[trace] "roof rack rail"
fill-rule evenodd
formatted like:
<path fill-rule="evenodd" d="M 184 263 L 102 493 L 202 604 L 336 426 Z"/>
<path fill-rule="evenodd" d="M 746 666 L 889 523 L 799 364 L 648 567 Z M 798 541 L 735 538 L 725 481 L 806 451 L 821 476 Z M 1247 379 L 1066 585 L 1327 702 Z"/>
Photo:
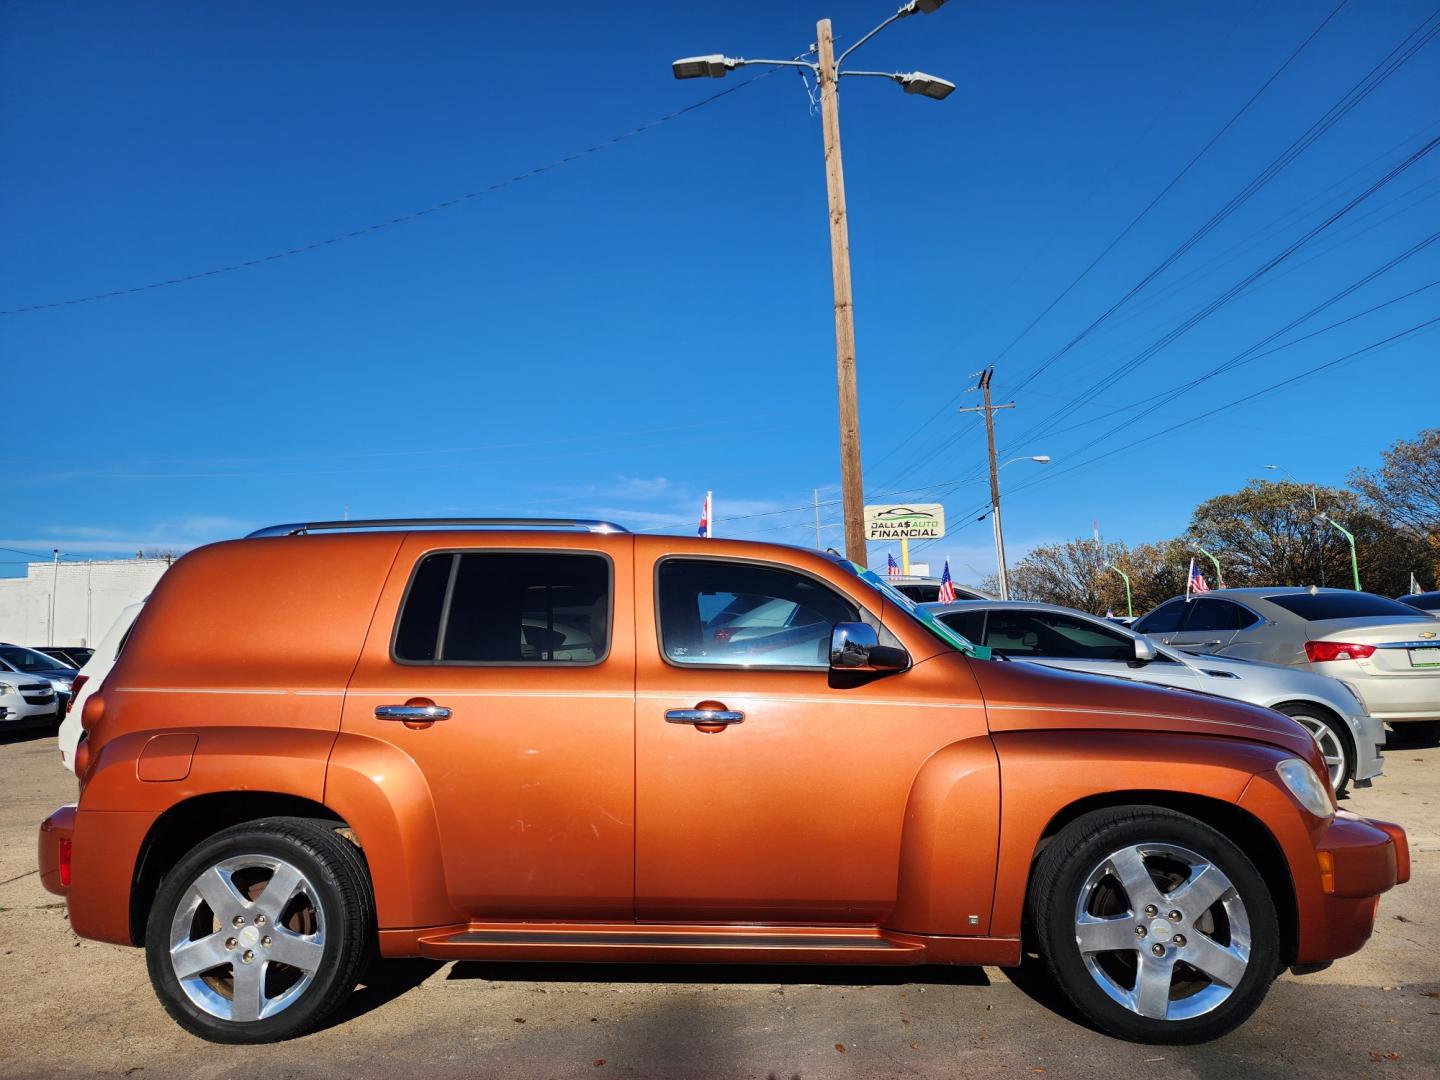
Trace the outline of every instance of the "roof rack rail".
<path fill-rule="evenodd" d="M 385 519 L 327 521 L 281 524 L 260 529 L 248 534 L 247 539 L 254 538 L 294 536 L 323 531 L 411 528 L 465 528 L 576 529 L 599 534 L 628 534 L 628 529 L 613 523 L 599 520 L 536 518 L 395 518 Z"/>

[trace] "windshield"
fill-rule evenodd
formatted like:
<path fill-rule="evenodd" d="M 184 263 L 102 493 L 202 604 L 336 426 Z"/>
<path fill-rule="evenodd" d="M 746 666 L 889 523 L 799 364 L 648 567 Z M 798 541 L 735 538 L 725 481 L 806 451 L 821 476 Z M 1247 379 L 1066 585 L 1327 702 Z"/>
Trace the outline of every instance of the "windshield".
<path fill-rule="evenodd" d="M 0 658 L 12 669 L 18 672 L 31 673 L 45 671 L 54 671 L 64 666 L 59 661 L 36 651 L 13 645 L 2 645 L 0 649 Z"/>
<path fill-rule="evenodd" d="M 907 612 L 935 637 L 948 647 L 964 652 L 978 659 L 987 660 L 991 658 L 990 649 L 975 644 L 939 620 L 927 610 L 918 606 L 914 601 L 873 571 L 848 563 L 849 568 L 863 581 L 880 593 L 888 600 Z"/>

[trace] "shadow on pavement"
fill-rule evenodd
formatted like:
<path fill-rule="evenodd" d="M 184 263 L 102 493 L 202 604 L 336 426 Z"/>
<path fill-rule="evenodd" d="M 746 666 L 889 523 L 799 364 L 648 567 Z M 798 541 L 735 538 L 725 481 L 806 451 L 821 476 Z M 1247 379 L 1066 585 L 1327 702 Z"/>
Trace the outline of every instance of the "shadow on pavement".
<path fill-rule="evenodd" d="M 0 728 L 0 745 L 18 744 L 56 738 L 57 727 L 53 721 L 48 721 L 44 723 L 20 728 Z"/>
<path fill-rule="evenodd" d="M 420 958 L 406 958 L 376 961 L 365 977 L 361 988 L 355 991 L 323 1026 L 321 1030 L 341 1025 L 364 1014 L 379 1008 L 413 990 L 442 967 L 445 962 Z"/>

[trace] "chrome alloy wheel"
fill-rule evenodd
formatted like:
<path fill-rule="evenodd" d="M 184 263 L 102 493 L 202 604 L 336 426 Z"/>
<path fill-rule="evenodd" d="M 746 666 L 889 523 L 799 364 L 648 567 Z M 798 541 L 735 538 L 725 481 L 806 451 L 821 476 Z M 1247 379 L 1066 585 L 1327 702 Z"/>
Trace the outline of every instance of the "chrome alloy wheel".
<path fill-rule="evenodd" d="M 296 1001 L 313 981 L 321 963 L 325 945 L 325 914 L 316 888 L 299 868 L 275 856 L 254 854 L 228 858 L 211 866 L 190 883 L 171 923 L 169 961 L 182 990 L 197 1007 L 216 1018 L 244 1023 L 274 1016 Z"/>
<path fill-rule="evenodd" d="M 1306 728 L 1315 740 L 1323 756 L 1329 774 L 1332 790 L 1338 791 L 1346 770 L 1345 750 L 1340 736 L 1337 731 L 1316 716 L 1306 713 L 1297 713 L 1290 716 Z"/>
<path fill-rule="evenodd" d="M 1145 843 L 1114 850 L 1092 869 L 1080 890 L 1075 912 L 1075 940 L 1090 976 L 1108 997 L 1139 1016 L 1157 1020 L 1187 1020 L 1214 1010 L 1230 997 L 1248 970 L 1251 948 L 1250 925 L 1244 902 L 1228 877 L 1213 863 L 1189 849 L 1169 844 Z"/>

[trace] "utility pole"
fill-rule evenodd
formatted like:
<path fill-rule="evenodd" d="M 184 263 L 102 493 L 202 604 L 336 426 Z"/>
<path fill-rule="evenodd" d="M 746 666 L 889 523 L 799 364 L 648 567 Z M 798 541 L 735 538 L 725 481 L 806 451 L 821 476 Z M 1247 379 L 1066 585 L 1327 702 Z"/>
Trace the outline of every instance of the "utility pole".
<path fill-rule="evenodd" d="M 996 550 L 999 586 L 1002 600 L 1008 600 L 1008 574 L 1003 539 L 994 430 L 994 412 L 1000 409 L 1015 408 L 1014 401 L 997 406 L 991 402 L 991 387 L 994 371 L 993 366 L 980 373 L 977 388 L 983 391 L 984 399 L 983 406 L 963 408 L 959 412 L 983 412 L 986 426 L 991 496 L 991 514 Z"/>
<path fill-rule="evenodd" d="M 865 527 L 859 434 L 852 286 L 839 127 L 837 85 L 839 77 L 850 76 L 886 79 L 899 85 L 908 93 L 942 101 L 956 88 L 951 82 L 922 72 L 858 71 L 844 66 L 850 54 L 890 25 L 917 13 L 931 14 L 943 5 L 946 0 L 908 0 L 892 15 L 856 40 L 836 59 L 830 19 L 822 19 L 816 24 L 815 62 L 801 59 L 750 59 L 711 54 L 682 58 L 671 64 L 676 79 L 723 77 L 729 71 L 748 64 L 809 70 L 819 86 L 831 243 L 840 439 L 844 545 L 847 559 L 858 565 L 866 565 L 868 556 Z"/>
<path fill-rule="evenodd" d="M 831 244 L 843 514 L 846 558 L 860 566 L 868 565 L 868 550 L 864 525 L 863 494 L 859 432 L 853 302 L 846 205 L 838 113 L 837 79 L 830 19 L 821 19 L 817 24 L 818 71 Z"/>
<path fill-rule="evenodd" d="M 53 564 L 52 585 L 52 591 L 50 596 L 48 638 L 47 644 L 52 646 L 55 644 L 54 637 L 54 632 L 56 613 L 56 595 L 58 591 L 58 571 L 60 554 L 58 549 L 52 549 Z"/>

